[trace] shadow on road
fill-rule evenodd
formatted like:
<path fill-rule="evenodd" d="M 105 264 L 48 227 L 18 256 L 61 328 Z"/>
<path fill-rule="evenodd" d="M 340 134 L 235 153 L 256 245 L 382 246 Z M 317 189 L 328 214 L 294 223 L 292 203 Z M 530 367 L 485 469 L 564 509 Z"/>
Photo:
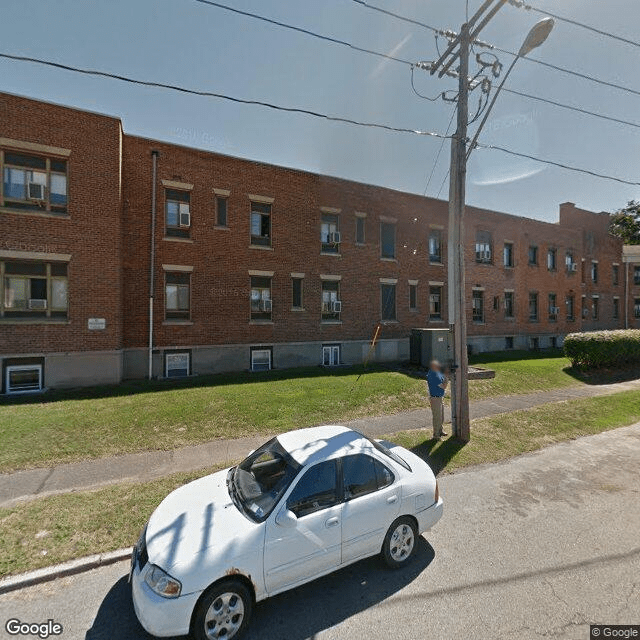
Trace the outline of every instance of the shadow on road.
<path fill-rule="evenodd" d="M 418 445 L 411 448 L 411 451 L 428 463 L 435 475 L 438 475 L 449 463 L 452 459 L 466 444 L 452 436 L 444 440 L 428 439 Z"/>
<path fill-rule="evenodd" d="M 430 544 L 420 536 L 413 560 L 408 566 L 396 571 L 387 569 L 378 557 L 367 559 L 293 590 L 266 600 L 256 606 L 245 640 L 305 640 L 390 597 L 415 580 L 433 561 L 435 553 Z M 142 629 L 137 619 L 133 607 L 130 586 L 124 576 L 113 585 L 101 604 L 92 626 L 86 633 L 85 640 L 139 640 L 153 638 Z"/>

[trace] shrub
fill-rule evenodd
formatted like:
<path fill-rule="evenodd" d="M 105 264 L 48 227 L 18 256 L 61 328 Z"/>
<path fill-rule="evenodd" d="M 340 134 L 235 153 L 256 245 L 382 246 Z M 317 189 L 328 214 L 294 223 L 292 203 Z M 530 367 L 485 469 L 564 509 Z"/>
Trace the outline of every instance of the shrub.
<path fill-rule="evenodd" d="M 634 364 L 640 364 L 640 330 L 616 330 L 612 331 L 599 331 L 568 334 L 564 341 L 564 353 L 571 361 L 573 366 L 579 368 L 600 368 L 623 367 Z"/>

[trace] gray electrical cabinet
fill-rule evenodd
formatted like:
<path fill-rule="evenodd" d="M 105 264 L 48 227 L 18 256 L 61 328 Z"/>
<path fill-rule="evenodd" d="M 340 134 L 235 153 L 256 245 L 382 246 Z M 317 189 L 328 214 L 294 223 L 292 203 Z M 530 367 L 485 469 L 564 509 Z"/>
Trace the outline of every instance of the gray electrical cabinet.
<path fill-rule="evenodd" d="M 448 329 L 442 328 L 416 328 L 411 330 L 410 343 L 410 357 L 411 363 L 419 366 L 428 367 L 431 360 L 435 359 L 439 361 L 443 364 L 447 364 L 451 357 L 449 347 L 449 339 L 450 333 Z"/>

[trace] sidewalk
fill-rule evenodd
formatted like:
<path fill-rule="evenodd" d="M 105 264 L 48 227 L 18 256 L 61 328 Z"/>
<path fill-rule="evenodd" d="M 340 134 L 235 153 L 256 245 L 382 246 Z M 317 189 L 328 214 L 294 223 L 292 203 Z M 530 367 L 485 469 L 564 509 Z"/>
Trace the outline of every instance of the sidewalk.
<path fill-rule="evenodd" d="M 141 482 L 179 472 L 190 472 L 220 464 L 237 462 L 267 440 L 268 436 L 264 434 L 245 438 L 218 440 L 170 451 L 151 451 L 89 460 L 46 468 L 38 468 L 0 475 L 0 506 L 7 507 L 19 502 L 53 494 L 85 490 L 123 481 Z M 473 402 L 470 409 L 472 419 L 531 408 L 544 404 L 579 398 L 601 396 L 628 390 L 640 390 L 640 379 L 616 384 L 567 388 L 531 394 L 505 396 Z M 432 427 L 430 413 L 426 408 L 392 415 L 359 419 L 344 424 L 374 438 L 394 432 Z M 450 420 L 449 407 L 445 419 Z"/>

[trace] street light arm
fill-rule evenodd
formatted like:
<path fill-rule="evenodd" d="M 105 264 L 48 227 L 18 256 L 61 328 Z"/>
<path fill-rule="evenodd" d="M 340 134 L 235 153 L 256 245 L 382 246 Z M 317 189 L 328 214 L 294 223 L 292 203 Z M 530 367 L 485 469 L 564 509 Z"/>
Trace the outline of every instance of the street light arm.
<path fill-rule="evenodd" d="M 520 58 L 520 56 L 516 56 L 506 72 L 487 109 L 484 116 L 477 129 L 468 149 L 466 158 L 468 160 L 471 153 L 477 145 L 478 138 L 487 120 L 502 89 L 515 65 Z"/>

